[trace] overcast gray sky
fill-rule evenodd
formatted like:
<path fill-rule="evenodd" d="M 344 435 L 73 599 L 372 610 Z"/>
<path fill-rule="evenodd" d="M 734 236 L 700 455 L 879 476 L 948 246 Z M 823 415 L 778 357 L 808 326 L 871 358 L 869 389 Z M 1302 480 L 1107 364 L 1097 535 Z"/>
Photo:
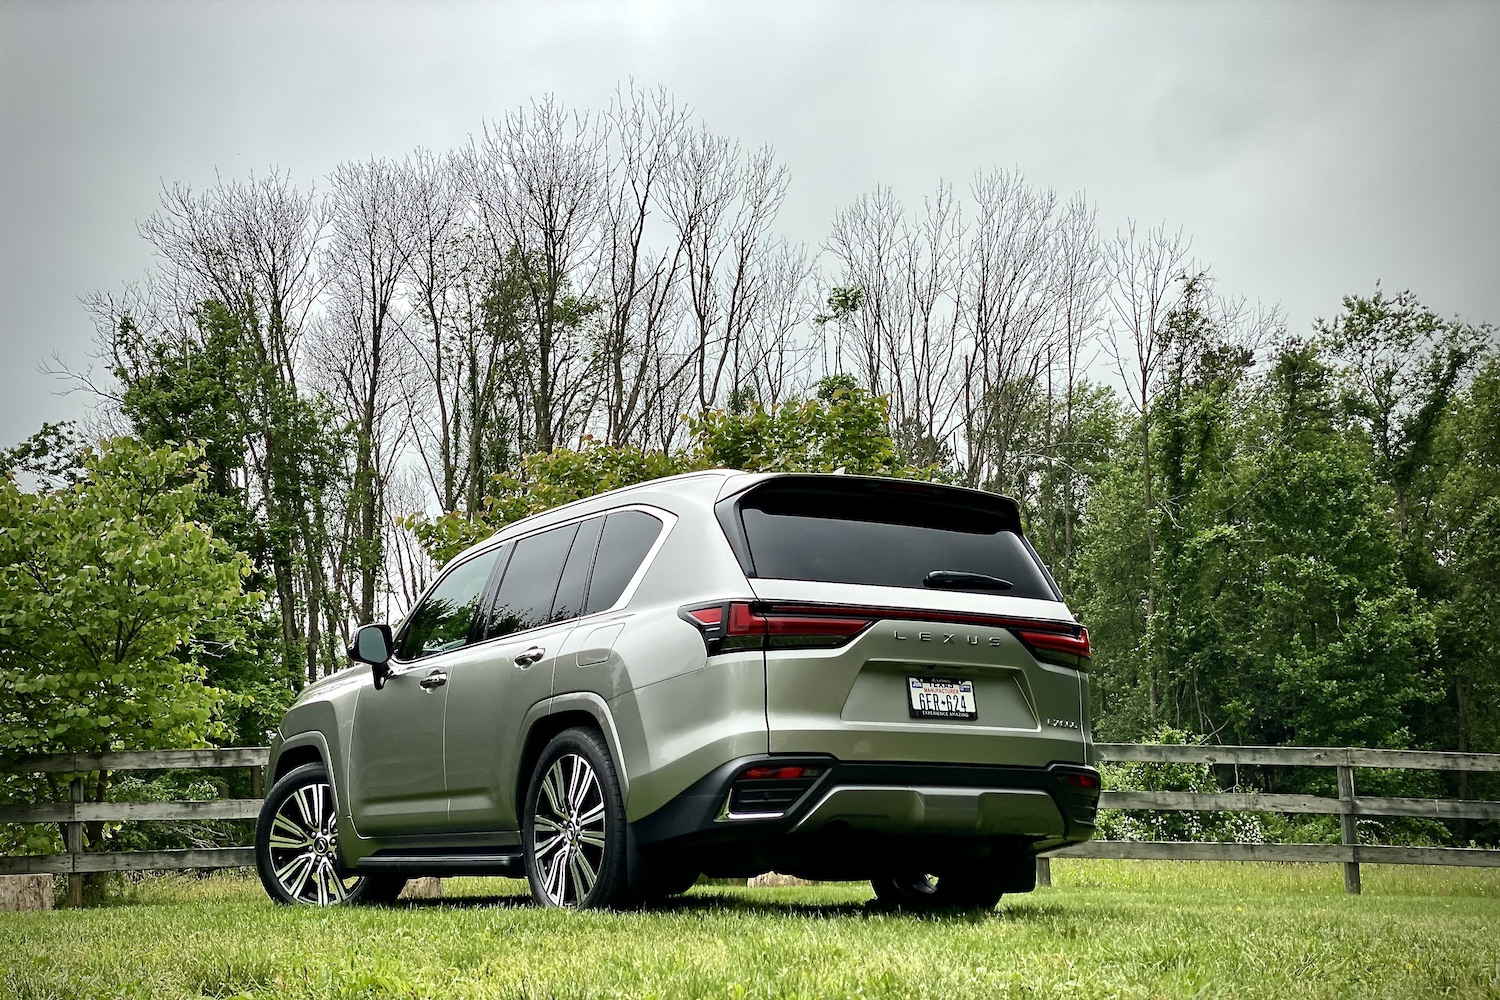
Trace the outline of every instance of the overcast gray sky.
<path fill-rule="evenodd" d="M 216 170 L 235 178 L 281 166 L 301 185 L 317 185 L 338 161 L 460 145 L 484 121 L 548 91 L 575 108 L 602 109 L 619 82 L 666 86 L 710 125 L 748 145 L 773 144 L 793 179 L 777 228 L 816 247 L 837 208 L 882 183 L 913 205 L 946 177 L 961 186 L 978 170 L 1009 166 L 1064 195 L 1086 189 L 1108 230 L 1128 218 L 1182 225 L 1226 291 L 1283 304 L 1294 331 L 1336 311 L 1342 294 L 1409 287 L 1440 313 L 1500 322 L 1500 3 L 1435 4 L 662 3 L 80 3 L 0 0 L 0 447 L 25 437 L 43 421 L 80 416 L 84 401 L 36 370 L 55 350 L 70 367 L 86 366 L 94 330 L 77 298 L 140 277 L 152 260 L 134 225 L 155 209 L 162 182 L 211 183 Z"/>

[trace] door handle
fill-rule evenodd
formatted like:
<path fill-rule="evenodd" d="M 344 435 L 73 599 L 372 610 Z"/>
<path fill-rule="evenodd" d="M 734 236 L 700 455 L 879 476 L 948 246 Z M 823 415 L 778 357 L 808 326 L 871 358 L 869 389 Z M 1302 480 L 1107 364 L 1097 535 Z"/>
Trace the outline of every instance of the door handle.
<path fill-rule="evenodd" d="M 525 668 L 538 662 L 545 654 L 545 649 L 534 646 L 515 656 L 514 661 L 517 666 Z"/>
<path fill-rule="evenodd" d="M 448 676 L 445 672 L 435 670 L 422 679 L 418 684 L 422 689 L 430 691 L 447 684 Z"/>

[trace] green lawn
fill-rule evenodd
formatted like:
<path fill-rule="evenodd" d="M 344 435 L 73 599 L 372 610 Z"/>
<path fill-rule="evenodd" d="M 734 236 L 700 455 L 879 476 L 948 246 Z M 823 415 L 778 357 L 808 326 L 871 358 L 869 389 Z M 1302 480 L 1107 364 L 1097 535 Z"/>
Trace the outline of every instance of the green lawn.
<path fill-rule="evenodd" d="M 1053 888 L 1005 899 L 992 915 L 922 918 L 869 911 L 863 884 L 759 890 L 702 886 L 655 912 L 578 914 L 536 910 L 517 881 L 465 879 L 446 882 L 449 899 L 381 909 L 310 910 L 274 907 L 246 875 L 153 879 L 131 890 L 120 904 L 90 910 L 0 915 L 0 996 L 9 997 L 740 997 L 1330 997 L 1500 997 L 1500 870 L 1365 868 L 1365 896 L 1345 897 L 1338 866 L 1055 862 Z"/>

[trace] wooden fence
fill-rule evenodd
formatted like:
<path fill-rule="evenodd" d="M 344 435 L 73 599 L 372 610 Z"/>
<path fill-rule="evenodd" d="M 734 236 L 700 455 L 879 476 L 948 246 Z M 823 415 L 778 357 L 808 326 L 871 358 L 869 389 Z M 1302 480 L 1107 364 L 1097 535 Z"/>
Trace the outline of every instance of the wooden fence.
<path fill-rule="evenodd" d="M 1500 802 L 1423 798 L 1369 797 L 1356 794 L 1355 769 L 1500 772 L 1500 755 L 1375 749 L 1180 745 L 1096 744 L 1098 761 L 1234 765 L 1331 767 L 1337 770 L 1339 795 L 1104 791 L 1100 808 L 1157 811 L 1209 811 L 1339 815 L 1342 828 L 1341 844 L 1281 844 L 1093 841 L 1051 853 L 1050 857 L 1161 860 L 1257 861 L 1343 863 L 1347 892 L 1360 892 L 1360 865 L 1370 863 L 1500 866 L 1500 849 L 1432 848 L 1360 844 L 1357 820 L 1362 817 L 1500 820 Z M 83 872 L 227 868 L 254 865 L 253 847 L 137 852 L 84 852 L 82 823 L 101 821 L 249 820 L 258 816 L 260 798 L 159 802 L 85 802 L 84 772 L 99 771 L 231 768 L 263 768 L 269 755 L 266 747 L 45 756 L 0 765 L 3 773 L 71 773 L 68 802 L 0 806 L 0 823 L 62 823 L 65 831 L 65 854 L 0 857 L 0 875 L 35 873 L 69 874 L 69 900 L 74 906 L 81 901 Z M 1038 858 L 1039 877 L 1045 885 L 1050 879 L 1050 861 Z"/>
<path fill-rule="evenodd" d="M 1361 845 L 1357 823 L 1360 817 L 1403 817 L 1500 820 L 1500 802 L 1446 799 L 1360 796 L 1356 793 L 1355 769 L 1500 772 L 1500 754 L 1387 750 L 1383 749 L 1176 745 L 1095 744 L 1097 760 L 1111 762 L 1147 762 L 1192 764 L 1331 767 L 1337 769 L 1338 797 L 1299 794 L 1201 793 L 1162 791 L 1103 791 L 1100 808 L 1158 811 L 1209 811 L 1339 815 L 1342 835 L 1340 844 L 1279 844 L 1093 841 L 1051 853 L 1051 857 L 1175 860 L 1327 862 L 1343 863 L 1346 892 L 1357 894 L 1361 888 L 1360 865 L 1373 863 L 1500 866 L 1500 850 Z M 1039 879 L 1045 883 L 1051 874 L 1047 857 L 1039 859 Z"/>

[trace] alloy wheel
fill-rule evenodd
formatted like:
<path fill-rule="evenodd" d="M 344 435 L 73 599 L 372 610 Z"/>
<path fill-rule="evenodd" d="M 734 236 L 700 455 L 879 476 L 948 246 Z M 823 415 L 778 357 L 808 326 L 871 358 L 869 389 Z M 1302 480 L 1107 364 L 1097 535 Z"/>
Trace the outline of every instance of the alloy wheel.
<path fill-rule="evenodd" d="M 542 889 L 552 905 L 577 908 L 587 900 L 598 882 L 606 851 L 606 808 L 604 794 L 595 770 L 581 754 L 567 753 L 557 758 L 544 774 L 535 808 L 532 849 Z"/>
<path fill-rule="evenodd" d="M 282 802 L 273 815 L 268 844 L 274 877 L 284 892 L 296 902 L 325 906 L 346 901 L 359 887 L 362 877 L 341 877 L 336 870 L 337 822 L 331 785 L 326 782 L 310 782 L 296 787 Z"/>

